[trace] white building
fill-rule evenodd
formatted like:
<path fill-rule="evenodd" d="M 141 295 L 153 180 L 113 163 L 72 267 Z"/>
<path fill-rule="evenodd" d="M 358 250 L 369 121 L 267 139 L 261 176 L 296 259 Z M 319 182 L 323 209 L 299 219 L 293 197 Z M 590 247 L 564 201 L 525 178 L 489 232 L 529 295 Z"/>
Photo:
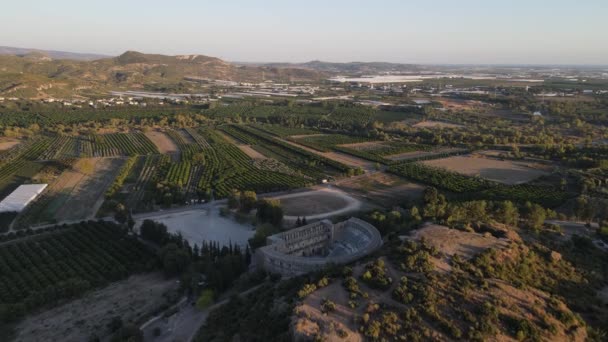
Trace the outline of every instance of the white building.
<path fill-rule="evenodd" d="M 21 185 L 15 190 L 0 202 L 0 212 L 21 212 L 25 207 L 39 196 L 44 190 L 47 186 L 47 184 L 24 184 L 26 185 Z"/>

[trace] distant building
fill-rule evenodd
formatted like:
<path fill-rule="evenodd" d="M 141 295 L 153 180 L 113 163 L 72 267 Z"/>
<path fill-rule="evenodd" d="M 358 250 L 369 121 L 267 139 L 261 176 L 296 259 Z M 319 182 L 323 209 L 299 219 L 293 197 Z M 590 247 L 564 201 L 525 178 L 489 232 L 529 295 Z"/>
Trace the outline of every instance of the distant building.
<path fill-rule="evenodd" d="M 21 185 L 4 199 L 0 203 L 0 212 L 21 212 L 25 207 L 39 196 L 44 190 L 47 186 L 47 184 L 24 184 L 26 185 Z"/>

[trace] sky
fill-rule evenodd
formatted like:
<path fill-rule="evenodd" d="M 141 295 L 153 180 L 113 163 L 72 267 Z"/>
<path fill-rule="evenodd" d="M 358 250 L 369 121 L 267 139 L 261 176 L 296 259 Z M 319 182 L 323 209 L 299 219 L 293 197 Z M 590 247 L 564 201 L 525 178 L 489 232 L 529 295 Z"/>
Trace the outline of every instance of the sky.
<path fill-rule="evenodd" d="M 608 65 L 608 0 L 525 0 L 373 0 L 278 1 L 246 0 L 120 0 L 93 1 L 89 0 L 20 0 L 5 2 L 0 10 L 0 46 L 7 46 L 117 55 L 129 50 L 166 54 L 203 54 L 231 61 L 254 62 L 300 62 L 319 60 L 336 62 L 367 61 L 437 64 L 577 64 Z"/>

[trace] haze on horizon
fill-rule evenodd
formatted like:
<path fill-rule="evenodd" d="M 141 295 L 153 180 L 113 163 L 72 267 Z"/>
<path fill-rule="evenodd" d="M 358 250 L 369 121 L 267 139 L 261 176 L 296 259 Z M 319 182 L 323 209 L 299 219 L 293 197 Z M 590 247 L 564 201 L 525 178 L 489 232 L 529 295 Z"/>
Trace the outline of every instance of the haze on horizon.
<path fill-rule="evenodd" d="M 451 64 L 573 64 L 608 65 L 608 46 L 605 34 L 608 30 L 608 4 L 605 0 L 571 1 L 493 1 L 465 0 L 457 1 L 439 0 L 423 2 L 387 0 L 374 2 L 336 0 L 331 2 L 314 0 L 296 3 L 289 1 L 233 1 L 217 2 L 182 0 L 170 2 L 134 0 L 129 2 L 112 0 L 85 4 L 74 0 L 43 1 L 23 0 L 4 4 L 0 16 L 0 45 L 31 48 L 117 55 L 128 50 L 166 54 L 203 54 L 233 61 L 268 62 L 301 62 L 316 60 L 340 62 L 361 61 L 380 61 L 406 63 Z"/>

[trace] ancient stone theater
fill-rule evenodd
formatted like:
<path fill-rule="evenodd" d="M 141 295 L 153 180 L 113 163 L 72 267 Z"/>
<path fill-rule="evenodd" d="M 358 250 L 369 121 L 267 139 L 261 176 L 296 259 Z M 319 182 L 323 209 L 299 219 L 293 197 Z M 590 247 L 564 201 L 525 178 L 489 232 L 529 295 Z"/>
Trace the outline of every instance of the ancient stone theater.
<path fill-rule="evenodd" d="M 317 222 L 267 237 L 267 245 L 258 250 L 258 261 L 268 272 L 277 273 L 287 276 L 293 276 L 321 269 L 330 264 L 346 264 L 373 252 L 382 245 L 382 239 L 378 230 L 372 225 L 362 220 L 355 218 L 351 218 L 345 221 L 334 224 L 327 220 Z"/>

